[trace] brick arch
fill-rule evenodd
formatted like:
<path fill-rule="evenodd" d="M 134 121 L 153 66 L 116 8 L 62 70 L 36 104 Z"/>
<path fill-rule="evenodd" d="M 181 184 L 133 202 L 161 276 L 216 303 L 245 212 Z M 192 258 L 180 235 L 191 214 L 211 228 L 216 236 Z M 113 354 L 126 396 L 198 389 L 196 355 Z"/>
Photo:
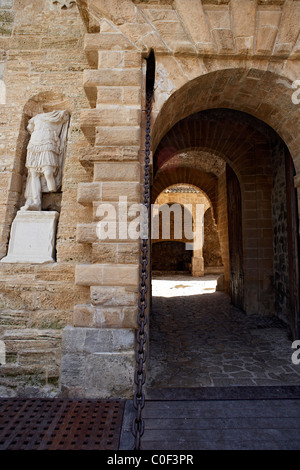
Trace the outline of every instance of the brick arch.
<path fill-rule="evenodd" d="M 167 170 L 158 172 L 153 183 L 151 194 L 152 204 L 155 201 L 159 194 L 167 188 L 174 185 L 183 183 L 195 186 L 203 192 L 209 201 L 212 208 L 213 217 L 217 223 L 217 177 L 211 173 L 206 173 L 200 170 L 187 167 L 175 167 Z"/>
<path fill-rule="evenodd" d="M 237 276 L 244 281 L 243 307 L 247 313 L 256 313 L 260 311 L 273 314 L 273 288 L 271 283 L 274 258 L 273 249 L 272 214 L 273 168 L 274 164 L 272 152 L 277 145 L 282 144 L 282 140 L 270 126 L 248 113 L 226 108 L 218 109 L 214 108 L 197 112 L 177 122 L 162 138 L 153 157 L 154 182 L 153 189 L 168 184 L 180 175 L 181 182 L 188 182 L 186 178 L 198 178 L 198 186 L 207 194 L 211 201 L 216 216 L 224 266 L 225 286 L 229 291 L 229 283 L 232 278 L 230 254 L 230 247 L 234 248 L 232 258 L 238 253 L 242 253 L 243 261 L 243 273 L 237 269 Z M 172 158 L 181 152 L 188 152 L 191 149 L 200 149 L 200 151 L 210 152 L 222 158 L 228 164 L 225 171 L 218 176 L 192 166 L 181 169 L 171 164 Z M 240 245 L 229 240 L 228 229 L 232 215 L 228 209 L 228 172 L 229 166 L 233 170 L 241 191 L 241 208 L 235 207 L 236 223 L 240 223 Z M 268 231 L 262 232 L 264 226 Z"/>
<path fill-rule="evenodd" d="M 188 117 L 205 110 L 220 108 L 241 111 L 257 118 L 271 127 L 285 142 L 293 158 L 296 170 L 300 165 L 300 140 L 297 132 L 300 127 L 300 105 L 295 104 L 291 99 L 295 91 L 292 87 L 295 76 L 291 72 L 290 77 L 279 75 L 273 72 L 249 68 L 231 68 L 216 70 L 188 81 L 173 92 L 169 98 L 165 101 L 161 108 L 154 113 L 154 120 L 152 135 L 152 150 L 156 151 L 161 141 L 176 124 Z"/>

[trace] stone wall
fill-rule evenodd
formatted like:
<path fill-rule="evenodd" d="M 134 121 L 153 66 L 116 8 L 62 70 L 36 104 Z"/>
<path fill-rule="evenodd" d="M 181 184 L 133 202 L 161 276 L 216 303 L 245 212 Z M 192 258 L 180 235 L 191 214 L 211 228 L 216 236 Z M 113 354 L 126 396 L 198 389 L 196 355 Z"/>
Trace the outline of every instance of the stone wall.
<path fill-rule="evenodd" d="M 72 396 L 78 387 L 85 396 L 90 396 L 90 391 L 86 386 L 86 369 L 95 370 L 94 388 L 100 396 L 120 395 L 126 397 L 131 397 L 134 387 L 133 380 L 135 364 L 134 347 L 132 343 L 130 351 L 122 346 L 124 340 L 132 334 L 137 325 L 139 265 L 139 241 L 120 236 L 118 222 L 117 238 L 104 240 L 98 237 L 97 227 L 101 219 L 101 204 L 112 204 L 116 210 L 117 220 L 124 213 L 119 205 L 120 197 L 125 198 L 129 206 L 141 202 L 140 166 L 143 156 L 143 146 L 144 116 L 142 112 L 144 101 L 145 62 L 140 52 L 136 50 L 135 46 L 107 20 L 99 18 L 100 32 L 86 35 L 84 44 L 89 64 L 83 75 L 83 85 L 90 102 L 90 108 L 83 110 L 81 116 L 81 127 L 87 140 L 90 144 L 90 149 L 82 153 L 80 160 L 83 166 L 91 172 L 92 182 L 81 182 L 77 189 L 77 201 L 84 209 L 92 211 L 89 220 L 84 223 L 77 223 L 76 242 L 87 250 L 91 249 L 91 259 L 85 258 L 76 265 L 75 284 L 80 288 L 88 288 L 91 297 L 85 302 L 78 301 L 74 308 L 73 327 L 66 331 L 68 342 L 63 341 L 62 375 L 61 384 L 66 394 Z M 84 366 L 74 370 L 77 385 L 75 389 L 74 378 L 68 370 L 74 363 L 68 359 L 76 356 L 78 350 L 77 337 L 77 329 L 83 327 L 91 330 L 99 343 L 89 354 L 84 355 Z M 117 340 L 113 346 L 108 342 L 112 334 Z M 108 338 L 103 347 L 100 343 L 102 337 Z M 99 337 L 98 328 L 102 327 L 103 331 Z M 111 299 L 107 298 L 106 292 L 111 292 Z M 122 374 L 122 370 L 126 371 L 126 378 Z M 104 380 L 103 367 L 106 371 Z"/>
<path fill-rule="evenodd" d="M 223 265 L 221 250 L 220 245 L 219 238 L 216 225 L 212 216 L 212 211 L 210 207 L 204 214 L 204 241 L 203 250 L 204 266 L 211 269 L 206 270 L 212 273 L 215 267 L 217 272 L 221 272 Z"/>
<path fill-rule="evenodd" d="M 274 275 L 275 297 L 275 306 L 277 315 L 288 324 L 290 306 L 289 291 L 289 267 L 288 250 L 287 227 L 287 211 L 286 188 L 285 157 L 283 145 L 277 145 L 273 150 L 272 158 L 273 178 L 272 205 L 273 224 L 274 236 Z"/>
<path fill-rule="evenodd" d="M 227 196 L 226 171 L 224 171 L 220 176 L 218 180 L 218 231 L 223 264 L 224 264 L 224 274 L 223 289 L 227 292 L 229 292 L 230 276 L 229 251 L 228 226 Z"/>
<path fill-rule="evenodd" d="M 15 12 L 13 11 L 14 0 L 1 0 L 0 5 L 0 34 L 3 36 L 10 36 L 12 32 Z"/>
<path fill-rule="evenodd" d="M 192 251 L 186 250 L 185 243 L 181 242 L 173 241 L 158 241 L 152 245 L 152 271 L 159 271 L 167 273 L 170 272 L 191 272 L 192 255 Z"/>
<path fill-rule="evenodd" d="M 0 339 L 5 341 L 7 361 L 1 368 L 0 394 L 37 394 L 51 395 L 59 392 L 61 346 L 62 331 L 65 326 L 72 323 L 74 304 L 80 299 L 85 300 L 88 293 L 85 288 L 75 286 L 75 263 L 90 256 L 87 247 L 76 243 L 76 223 L 89 217 L 90 210 L 77 204 L 76 195 L 78 181 L 89 181 L 90 176 L 79 163 L 79 157 L 88 146 L 79 126 L 80 109 L 88 104 L 82 85 L 82 73 L 88 64 L 82 47 L 85 30 L 77 8 L 61 9 L 61 5 L 47 0 L 24 1 L 18 0 L 11 2 L 6 0 L 0 2 L 1 25 L 0 40 L 2 56 L 6 58 L 3 78 L 6 89 L 6 100 L 1 106 L 1 144 L 0 247 L 1 257 L 6 255 L 12 220 L 23 202 L 26 171 L 24 166 L 28 136 L 26 125 L 28 119 L 39 112 L 65 108 L 71 113 L 62 191 L 52 196 L 52 203 L 60 213 L 56 244 L 58 262 L 48 265 L 0 264 L 0 294 L 1 300 Z M 49 204 L 45 198 L 43 208 L 49 210 Z"/>

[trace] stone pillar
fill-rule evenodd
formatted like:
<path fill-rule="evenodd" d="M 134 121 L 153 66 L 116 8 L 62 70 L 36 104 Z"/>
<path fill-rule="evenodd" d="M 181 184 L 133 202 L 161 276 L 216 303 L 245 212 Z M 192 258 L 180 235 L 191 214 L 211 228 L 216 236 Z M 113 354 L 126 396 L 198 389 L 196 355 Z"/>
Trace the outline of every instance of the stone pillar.
<path fill-rule="evenodd" d="M 200 277 L 204 276 L 204 261 L 203 256 L 197 256 L 194 254 L 192 258 L 192 276 L 196 277 Z"/>
<path fill-rule="evenodd" d="M 81 127 L 92 146 L 90 153 L 82 157 L 82 163 L 93 169 L 93 181 L 89 183 L 81 183 L 78 187 L 78 202 L 83 205 L 93 207 L 93 220 L 88 224 L 77 224 L 77 242 L 92 244 L 92 260 L 90 264 L 76 265 L 76 285 L 90 288 L 90 304 L 75 306 L 73 326 L 66 329 L 63 338 L 62 372 L 61 385 L 67 396 L 132 398 L 134 387 L 135 353 L 135 329 L 137 325 L 138 288 L 139 276 L 139 241 L 127 237 L 126 206 L 140 202 L 140 166 L 139 159 L 141 126 L 141 106 L 142 60 L 141 54 L 135 51 L 134 45 L 124 42 L 124 36 L 108 32 L 86 35 L 86 51 L 90 60 L 98 63 L 98 68 L 84 71 L 84 84 L 87 95 L 94 108 L 82 112 Z M 115 237 L 104 239 L 101 235 L 101 221 L 104 215 L 103 203 L 109 205 L 117 220 Z M 130 224 L 130 213 L 127 220 Z"/>
<path fill-rule="evenodd" d="M 204 207 L 205 207 L 203 203 L 193 204 L 193 217 L 194 247 L 192 261 L 192 276 L 199 277 L 204 276 L 204 260 L 203 255 L 204 233 Z"/>

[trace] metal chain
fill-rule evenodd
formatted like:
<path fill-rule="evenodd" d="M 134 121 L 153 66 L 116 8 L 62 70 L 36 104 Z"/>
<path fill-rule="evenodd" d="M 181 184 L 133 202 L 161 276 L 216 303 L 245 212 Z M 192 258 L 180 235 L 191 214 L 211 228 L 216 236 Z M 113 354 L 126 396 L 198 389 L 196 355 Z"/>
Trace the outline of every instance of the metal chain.
<path fill-rule="evenodd" d="M 134 378 L 136 386 L 136 391 L 133 400 L 133 404 L 136 411 L 136 416 L 133 422 L 132 429 L 133 436 L 135 437 L 135 450 L 141 450 L 141 439 L 144 433 L 144 422 L 142 418 L 142 409 L 144 408 L 145 398 L 142 387 L 145 383 L 146 377 L 144 366 L 146 355 L 145 346 L 147 339 L 145 328 L 147 320 L 146 316 L 147 304 L 147 294 L 148 288 L 147 284 L 148 276 L 148 268 L 149 238 L 148 234 L 150 215 L 150 142 L 151 120 L 152 92 L 148 92 L 146 98 L 146 119 L 145 142 L 143 197 L 143 204 L 147 209 L 147 217 L 144 223 L 148 226 L 140 229 L 143 234 L 141 245 L 139 294 L 138 309 L 138 323 L 136 359 L 137 366 Z"/>

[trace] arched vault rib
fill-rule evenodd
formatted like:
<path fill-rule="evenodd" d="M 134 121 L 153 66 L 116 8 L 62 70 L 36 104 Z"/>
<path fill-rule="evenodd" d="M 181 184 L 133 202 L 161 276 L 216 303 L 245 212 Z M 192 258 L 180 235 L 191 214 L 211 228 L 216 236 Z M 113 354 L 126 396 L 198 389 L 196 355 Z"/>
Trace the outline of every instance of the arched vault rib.
<path fill-rule="evenodd" d="M 211 205 L 214 219 L 216 220 L 217 216 L 217 178 L 214 174 L 201 171 L 193 168 L 185 167 L 176 167 L 158 172 L 153 183 L 151 194 L 152 204 L 155 201 L 159 194 L 167 188 L 176 184 L 187 184 L 195 186 L 203 192 L 209 201 Z"/>
<path fill-rule="evenodd" d="M 173 127 L 164 137 L 158 146 L 153 158 L 153 165 L 154 177 L 158 171 L 163 169 L 167 170 L 173 159 L 179 158 L 178 155 L 183 155 L 197 149 L 198 155 L 202 155 L 204 159 L 213 154 L 218 162 L 224 161 L 228 163 L 236 173 L 240 181 L 246 166 L 255 159 L 258 151 L 270 150 L 272 143 L 277 141 L 278 136 L 269 126 L 245 113 L 227 109 L 210 109 L 190 116 L 176 123 Z M 215 173 L 210 167 L 211 163 L 207 162 L 206 167 L 202 167 L 206 172 Z M 193 168 L 197 168 L 197 159 L 195 157 Z M 201 167 L 201 158 L 200 156 L 198 166 Z M 221 163 L 219 163 L 219 172 L 222 168 Z"/>
<path fill-rule="evenodd" d="M 169 131 L 174 129 L 177 123 L 192 115 L 204 110 L 222 108 L 245 112 L 269 125 L 284 141 L 288 147 L 293 158 L 296 169 L 300 169 L 300 139 L 298 133 L 300 126 L 300 105 L 295 104 L 292 99 L 294 90 L 291 81 L 283 80 L 282 76 L 272 72 L 255 69 L 246 69 L 235 68 L 231 69 L 222 69 L 198 77 L 189 81 L 170 96 L 159 111 L 153 113 L 152 149 L 154 153 L 158 148 L 162 139 L 166 139 Z M 169 144 L 165 149 L 171 156 L 175 153 Z M 187 147 L 192 147 L 191 142 Z M 178 151 L 178 146 L 174 150 Z"/>

